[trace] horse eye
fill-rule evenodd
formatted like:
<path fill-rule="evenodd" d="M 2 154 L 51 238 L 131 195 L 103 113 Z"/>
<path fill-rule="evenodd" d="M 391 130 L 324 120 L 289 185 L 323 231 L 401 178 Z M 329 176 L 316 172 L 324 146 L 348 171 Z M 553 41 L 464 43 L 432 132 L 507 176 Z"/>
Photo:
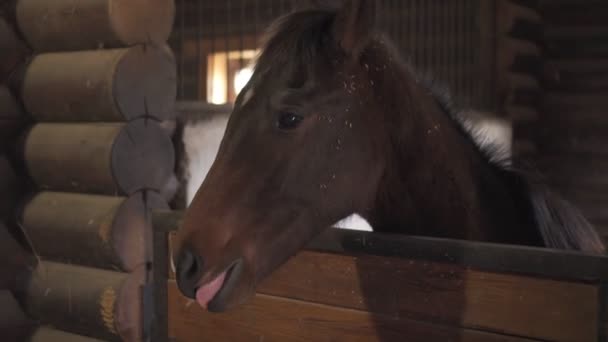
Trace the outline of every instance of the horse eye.
<path fill-rule="evenodd" d="M 303 117 L 293 113 L 289 112 L 281 112 L 279 115 L 277 124 L 280 129 L 285 130 L 291 130 L 297 128 L 298 125 L 303 121 Z"/>

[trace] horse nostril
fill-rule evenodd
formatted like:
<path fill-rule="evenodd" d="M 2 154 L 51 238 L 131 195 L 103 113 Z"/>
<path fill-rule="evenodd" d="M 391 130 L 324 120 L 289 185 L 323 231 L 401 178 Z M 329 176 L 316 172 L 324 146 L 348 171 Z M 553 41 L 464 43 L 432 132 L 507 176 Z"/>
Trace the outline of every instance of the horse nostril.
<path fill-rule="evenodd" d="M 194 298 L 197 285 L 203 274 L 203 259 L 190 248 L 184 247 L 180 254 L 178 255 L 178 259 L 176 265 L 176 278 L 178 286 L 184 295 L 190 298 Z"/>

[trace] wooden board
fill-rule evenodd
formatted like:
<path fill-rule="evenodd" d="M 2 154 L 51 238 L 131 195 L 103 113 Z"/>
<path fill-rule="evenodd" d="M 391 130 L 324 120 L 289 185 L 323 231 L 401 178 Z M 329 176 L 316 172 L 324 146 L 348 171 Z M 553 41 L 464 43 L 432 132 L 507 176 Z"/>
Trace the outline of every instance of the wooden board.
<path fill-rule="evenodd" d="M 62 330 L 87 335 L 92 337 L 114 341 L 140 342 L 143 330 L 142 324 L 141 287 L 143 285 L 145 268 L 141 268 L 131 274 L 122 273 L 89 268 L 44 261 L 39 264 L 28 285 L 24 300 L 27 313 L 39 320 L 43 324 L 49 324 Z"/>
<path fill-rule="evenodd" d="M 70 122 L 111 121 L 122 121 L 145 117 L 165 120 L 173 117 L 177 85 L 175 60 L 169 48 L 164 45 L 160 47 L 135 46 L 127 49 L 101 50 L 42 54 L 35 57 L 27 68 L 23 86 L 23 96 L 26 109 L 36 120 L 46 122 L 53 121 Z"/>
<path fill-rule="evenodd" d="M 433 322 L 473 329 L 538 339 L 594 341 L 597 335 L 599 309 L 598 304 L 599 296 L 597 286 L 470 270 L 461 266 L 402 259 L 370 256 L 350 256 L 304 251 L 293 258 L 259 286 L 258 293 L 271 296 L 341 308 L 358 310 L 391 317 L 401 317 L 420 321 Z"/>
<path fill-rule="evenodd" d="M 257 297 L 244 306 L 222 314 L 210 314 L 199 309 L 197 304 L 182 297 L 171 279 L 168 285 L 163 279 L 173 278 L 168 262 L 171 251 L 171 233 L 181 225 L 182 213 L 155 213 L 155 294 L 169 292 L 167 300 L 161 295 L 154 304 L 168 314 L 170 336 L 177 337 L 177 341 L 195 341 L 206 338 L 224 340 L 310 340 L 310 330 L 321 329 L 328 340 L 339 340 L 355 326 L 368 327 L 370 316 L 376 322 L 390 319 L 395 325 L 381 323 L 359 333 L 363 340 L 379 340 L 378 336 L 388 336 L 383 340 L 444 340 L 477 339 L 467 334 L 471 331 L 487 334 L 483 338 L 525 338 L 535 340 L 568 341 L 595 341 L 603 335 L 607 319 L 604 311 L 608 258 L 566 251 L 455 240 L 380 234 L 332 229 L 327 229 L 310 243 L 306 250 L 299 253 L 259 284 Z M 356 318 L 343 319 L 342 312 L 363 312 Z M 295 329 L 302 319 L 314 321 L 303 330 Z M 454 328 L 446 335 L 433 335 L 444 327 Z M 416 328 L 417 324 L 431 324 L 433 328 Z M 414 322 L 405 330 L 399 330 L 408 322 Z M 297 307 L 293 315 L 288 307 Z"/>
<path fill-rule="evenodd" d="M 129 195 L 143 189 L 161 190 L 174 172 L 174 152 L 171 140 L 155 122 L 143 119 L 138 119 L 127 124 L 109 123 L 83 124 L 38 124 L 32 127 L 25 139 L 23 154 L 29 174 L 37 185 L 44 190 L 106 194 L 114 195 L 119 194 Z"/>
<path fill-rule="evenodd" d="M 150 212 L 154 209 L 168 209 L 168 205 L 160 195 L 151 191 L 142 191 L 127 198 L 122 197 L 49 192 L 42 192 L 34 196 L 26 205 L 22 215 L 22 225 L 37 253 L 46 259 L 74 264 L 127 271 L 132 271 L 148 262 L 151 262 L 150 247 L 146 244 L 151 238 Z M 62 240 L 61 244 L 56 243 L 57 239 Z"/>
<path fill-rule="evenodd" d="M 90 50 L 102 47 L 106 48 L 130 46 L 135 44 L 146 43 L 162 44 L 167 40 L 172 29 L 175 10 L 174 0 L 89 0 L 85 2 L 68 0 L 19 0 L 16 7 L 16 14 L 19 25 L 27 40 L 36 51 Z"/>
<path fill-rule="evenodd" d="M 208 313 L 180 295 L 175 283 L 171 282 L 169 286 L 169 335 L 177 342 L 212 341 L 321 341 L 445 341 L 451 340 L 466 341 L 529 341 L 525 339 L 465 329 L 428 322 L 416 321 L 404 317 L 379 315 L 357 310 L 353 310 L 264 295 L 258 295 L 249 303 L 238 309 L 222 314 L 214 314 Z"/>

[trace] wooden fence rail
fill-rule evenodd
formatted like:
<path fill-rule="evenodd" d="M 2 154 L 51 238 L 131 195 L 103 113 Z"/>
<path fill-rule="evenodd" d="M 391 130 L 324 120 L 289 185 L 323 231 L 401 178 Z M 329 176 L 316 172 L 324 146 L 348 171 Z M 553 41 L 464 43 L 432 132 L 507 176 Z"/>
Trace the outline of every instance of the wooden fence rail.
<path fill-rule="evenodd" d="M 605 327 L 608 321 L 604 308 L 607 303 L 605 294 L 608 277 L 608 258 L 544 249 L 426 238 L 395 236 L 329 229 L 260 284 L 257 295 L 251 302 L 235 310 L 220 314 L 207 313 L 180 294 L 168 268 L 167 255 L 173 230 L 180 226 L 181 213 L 158 213 L 155 217 L 156 294 L 167 292 L 168 300 L 157 297 L 157 319 L 167 318 L 166 334 L 177 341 L 216 340 L 313 341 L 345 340 L 352 341 L 394 341 L 398 340 L 443 341 L 450 340 L 473 341 L 606 341 Z"/>

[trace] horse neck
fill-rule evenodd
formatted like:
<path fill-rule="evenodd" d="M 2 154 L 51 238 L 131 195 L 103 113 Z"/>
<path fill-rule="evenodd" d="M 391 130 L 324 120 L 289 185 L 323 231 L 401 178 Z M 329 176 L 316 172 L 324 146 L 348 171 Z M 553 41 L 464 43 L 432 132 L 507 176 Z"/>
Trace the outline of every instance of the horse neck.
<path fill-rule="evenodd" d="M 379 186 L 375 202 L 370 207 L 367 218 L 377 231 L 485 241 L 526 243 L 537 245 L 536 237 L 530 237 L 530 218 L 526 214 L 524 202 L 517 196 L 525 196 L 522 192 L 513 190 L 514 183 L 507 172 L 489 163 L 472 140 L 443 109 L 430 91 L 416 82 L 412 75 L 405 67 L 393 66 L 393 70 L 387 70 L 381 77 L 395 81 L 382 89 L 385 115 L 397 115 L 397 117 L 385 118 L 384 122 L 400 123 L 384 127 L 391 133 L 385 172 Z M 515 233 L 513 229 L 522 229 Z"/>

